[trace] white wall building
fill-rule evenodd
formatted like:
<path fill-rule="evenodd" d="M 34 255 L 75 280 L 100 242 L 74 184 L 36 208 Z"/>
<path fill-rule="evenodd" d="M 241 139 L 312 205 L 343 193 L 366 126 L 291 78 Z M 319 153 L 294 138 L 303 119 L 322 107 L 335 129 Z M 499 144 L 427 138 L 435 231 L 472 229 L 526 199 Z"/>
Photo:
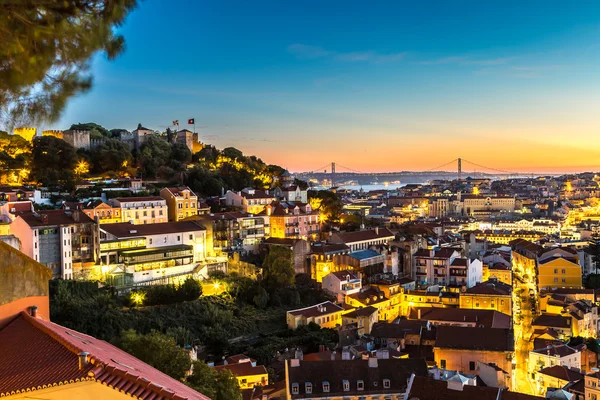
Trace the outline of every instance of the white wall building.
<path fill-rule="evenodd" d="M 114 207 L 121 209 L 121 217 L 123 222 L 130 222 L 137 225 L 140 224 L 150 224 L 166 222 L 168 221 L 168 210 L 166 200 L 159 196 L 147 196 L 145 197 L 122 197 L 109 200 L 109 204 Z"/>

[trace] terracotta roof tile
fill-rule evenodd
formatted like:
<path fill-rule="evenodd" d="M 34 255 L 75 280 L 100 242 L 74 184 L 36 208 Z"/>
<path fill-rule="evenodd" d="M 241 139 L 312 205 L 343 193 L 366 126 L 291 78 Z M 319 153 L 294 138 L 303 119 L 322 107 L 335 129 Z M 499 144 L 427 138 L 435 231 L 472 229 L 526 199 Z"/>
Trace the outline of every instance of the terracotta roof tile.
<path fill-rule="evenodd" d="M 484 328 L 472 327 L 444 326 L 438 326 L 435 346 L 441 348 L 447 348 L 461 350 L 476 350 L 499 351 L 514 351 L 513 332 L 511 329 Z"/>
<path fill-rule="evenodd" d="M 148 398 L 154 395 L 153 399 L 189 399 L 208 400 L 203 395 L 125 352 L 108 343 L 90 336 L 38 318 L 34 318 L 22 312 L 15 320 L 0 331 L 0 393 L 24 390 L 83 379 L 94 380 L 113 388 L 121 388 L 120 390 L 133 396 Z M 89 352 L 90 364 L 84 369 L 79 371 L 78 353 L 83 351 Z"/>
<path fill-rule="evenodd" d="M 388 238 L 394 238 L 394 234 L 390 230 L 386 228 L 382 228 L 377 231 L 373 229 L 351 232 L 347 232 L 339 233 L 338 236 L 345 244 L 364 241 L 381 239 Z"/>

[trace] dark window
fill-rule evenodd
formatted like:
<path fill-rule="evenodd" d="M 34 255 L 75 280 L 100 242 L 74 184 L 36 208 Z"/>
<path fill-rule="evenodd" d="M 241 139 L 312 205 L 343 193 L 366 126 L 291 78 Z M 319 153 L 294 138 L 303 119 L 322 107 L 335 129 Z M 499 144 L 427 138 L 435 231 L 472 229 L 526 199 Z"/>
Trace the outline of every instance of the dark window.
<path fill-rule="evenodd" d="M 470 363 L 469 361 L 469 368 L 471 371 L 475 370 L 475 362 L 471 361 Z"/>
<path fill-rule="evenodd" d="M 447 360 L 444 359 L 440 360 L 440 367 L 443 369 L 447 368 L 446 367 L 446 361 Z"/>

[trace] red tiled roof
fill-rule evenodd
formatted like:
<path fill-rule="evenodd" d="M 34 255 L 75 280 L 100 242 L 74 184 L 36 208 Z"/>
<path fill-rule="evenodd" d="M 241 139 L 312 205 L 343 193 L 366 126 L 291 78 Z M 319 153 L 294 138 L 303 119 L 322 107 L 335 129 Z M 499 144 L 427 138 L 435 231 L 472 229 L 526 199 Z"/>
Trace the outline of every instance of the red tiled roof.
<path fill-rule="evenodd" d="M 585 376 L 579 372 L 566 367 L 561 365 L 550 366 L 539 371 L 539 373 L 566 381 L 570 381 L 571 382 L 576 381 L 583 378 Z"/>
<path fill-rule="evenodd" d="M 339 306 L 335 304 L 330 301 L 325 301 L 327 302 L 320 303 L 313 306 L 307 307 L 300 309 L 287 311 L 292 315 L 296 316 L 301 315 L 307 318 L 312 317 L 329 314 L 342 311 L 343 309 Z"/>
<path fill-rule="evenodd" d="M 80 370 L 78 366 L 78 355 L 42 331 L 34 328 L 26 318 L 20 316 L 0 331 L 0 397 L 9 393 L 31 389 L 37 389 L 63 382 L 87 380 L 89 372 L 93 366 Z"/>
<path fill-rule="evenodd" d="M 92 219 L 82 212 L 65 210 L 60 209 L 58 210 L 40 210 L 36 212 L 20 212 L 15 214 L 22 218 L 30 227 L 47 226 L 52 226 L 73 224 L 82 223 L 95 223 Z M 79 212 L 79 222 L 76 222 L 73 217 L 74 212 Z M 47 216 L 47 223 L 43 223 L 43 216 Z"/>
<path fill-rule="evenodd" d="M 138 359 L 106 342 L 39 318 L 34 318 L 23 312 L 15 320 L 0 331 L 0 394 L 39 389 L 49 386 L 81 380 L 94 380 L 115 389 L 141 399 L 175 399 L 179 400 L 188 399 L 208 400 L 208 398 Z M 79 370 L 78 354 L 85 351 L 89 353 L 89 367 Z"/>
<path fill-rule="evenodd" d="M 121 202 L 119 203 L 134 202 L 155 201 L 166 201 L 165 199 L 159 196 L 144 196 L 142 197 L 123 197 L 115 198 L 115 200 Z"/>
<path fill-rule="evenodd" d="M 343 242 L 347 244 L 350 243 L 387 238 L 393 238 L 394 234 L 390 230 L 386 228 L 382 228 L 377 231 L 374 229 L 366 230 L 351 232 L 347 232 L 339 233 L 338 236 Z"/>
<path fill-rule="evenodd" d="M 450 349 L 465 350 L 479 350 L 509 352 L 514 351 L 513 331 L 508 329 L 468 327 L 450 326 L 438 326 L 437 331 L 435 347 Z"/>
<path fill-rule="evenodd" d="M 245 362 L 241 363 L 238 363 L 222 365 L 213 367 L 217 370 L 227 370 L 231 372 L 234 376 L 238 377 L 243 376 L 256 375 L 267 374 L 267 370 L 263 365 L 253 366 L 251 362 Z"/>
<path fill-rule="evenodd" d="M 180 186 L 182 187 L 167 187 L 166 189 L 171 192 L 174 196 L 179 196 L 181 192 L 186 191 L 186 190 L 190 192 L 190 196 L 194 196 L 198 197 L 196 195 L 189 187 L 185 186 Z"/>

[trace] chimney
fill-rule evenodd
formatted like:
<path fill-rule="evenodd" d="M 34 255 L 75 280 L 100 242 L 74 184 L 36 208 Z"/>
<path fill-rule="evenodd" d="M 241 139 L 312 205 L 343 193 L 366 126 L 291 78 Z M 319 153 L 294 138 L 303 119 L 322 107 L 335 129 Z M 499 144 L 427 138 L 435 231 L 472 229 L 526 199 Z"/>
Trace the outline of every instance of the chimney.
<path fill-rule="evenodd" d="M 350 360 L 352 359 L 351 354 L 349 350 L 343 350 L 342 353 L 342 360 Z"/>
<path fill-rule="evenodd" d="M 295 367 L 299 367 L 300 363 L 298 359 L 294 359 L 290 360 L 290 367 L 294 368 Z"/>
<path fill-rule="evenodd" d="M 331 360 L 335 360 L 336 358 L 336 351 L 332 351 L 331 356 L 330 355 Z"/>
<path fill-rule="evenodd" d="M 376 235 L 379 235 L 379 227 L 375 227 L 375 231 Z"/>
<path fill-rule="evenodd" d="M 72 217 L 75 222 L 79 222 L 80 220 L 80 211 L 76 211 L 78 210 L 74 211 L 73 212 Z"/>
<path fill-rule="evenodd" d="M 303 358 L 303 353 L 301 349 L 299 348 L 297 348 L 295 352 L 295 358 L 299 360 L 302 360 Z"/>
<path fill-rule="evenodd" d="M 33 318 L 37 318 L 37 316 L 38 306 L 35 305 L 30 307 L 30 314 Z"/>
<path fill-rule="evenodd" d="M 377 368 L 378 366 L 378 361 L 376 357 L 370 357 L 368 360 L 368 364 L 369 368 Z"/>
<path fill-rule="evenodd" d="M 421 319 L 421 311 L 420 307 L 417 311 L 417 315 L 419 320 Z"/>
<path fill-rule="evenodd" d="M 46 214 L 41 214 L 42 223 L 45 224 L 49 223 L 48 222 L 48 215 Z"/>
<path fill-rule="evenodd" d="M 88 366 L 89 360 L 89 353 L 84 351 L 85 352 L 82 352 L 78 353 L 79 365 L 79 369 L 82 370 Z"/>

